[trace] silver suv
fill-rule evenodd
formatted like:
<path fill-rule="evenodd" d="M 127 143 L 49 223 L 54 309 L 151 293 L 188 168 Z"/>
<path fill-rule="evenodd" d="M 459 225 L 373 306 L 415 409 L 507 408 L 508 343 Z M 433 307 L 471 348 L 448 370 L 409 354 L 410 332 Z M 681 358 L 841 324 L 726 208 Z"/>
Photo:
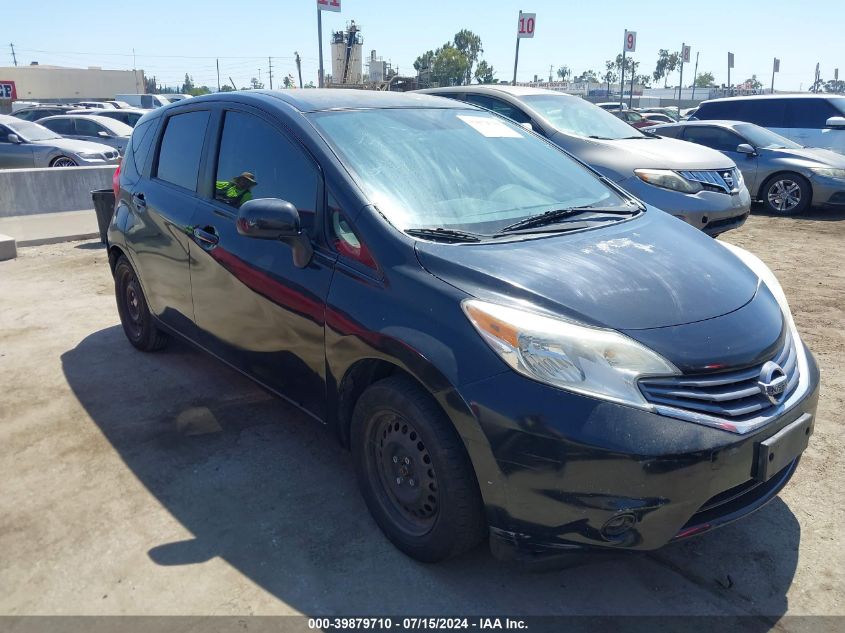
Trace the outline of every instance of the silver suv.
<path fill-rule="evenodd" d="M 644 201 L 714 236 L 742 225 L 750 210 L 750 195 L 734 162 L 719 152 L 689 143 L 644 134 L 611 114 L 579 97 L 553 91 L 496 84 L 427 89 L 420 92 L 457 99 L 481 106 L 514 120 L 538 133 Z"/>

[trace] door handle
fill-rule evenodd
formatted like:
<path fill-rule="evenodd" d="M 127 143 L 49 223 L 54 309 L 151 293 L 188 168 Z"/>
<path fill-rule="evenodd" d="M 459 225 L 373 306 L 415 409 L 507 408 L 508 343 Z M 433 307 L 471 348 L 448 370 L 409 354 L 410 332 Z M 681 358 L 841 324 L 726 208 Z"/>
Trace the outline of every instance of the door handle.
<path fill-rule="evenodd" d="M 132 200 L 136 207 L 142 210 L 146 208 L 146 204 L 145 197 L 143 193 L 136 193 L 132 195 Z"/>
<path fill-rule="evenodd" d="M 194 238 L 204 247 L 212 247 L 217 245 L 219 241 L 219 237 L 214 231 L 213 227 L 205 227 L 205 229 L 198 228 L 194 228 L 193 233 Z"/>

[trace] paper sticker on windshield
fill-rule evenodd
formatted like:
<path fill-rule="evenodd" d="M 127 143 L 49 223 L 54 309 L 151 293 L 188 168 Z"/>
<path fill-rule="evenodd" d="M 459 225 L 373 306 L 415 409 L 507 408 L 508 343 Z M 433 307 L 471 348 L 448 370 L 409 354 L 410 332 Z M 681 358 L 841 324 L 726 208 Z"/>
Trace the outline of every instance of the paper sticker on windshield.
<path fill-rule="evenodd" d="M 522 134 L 510 127 L 502 121 L 491 117 L 487 117 L 467 115 L 458 115 L 457 117 L 486 137 L 497 138 L 522 138 Z"/>

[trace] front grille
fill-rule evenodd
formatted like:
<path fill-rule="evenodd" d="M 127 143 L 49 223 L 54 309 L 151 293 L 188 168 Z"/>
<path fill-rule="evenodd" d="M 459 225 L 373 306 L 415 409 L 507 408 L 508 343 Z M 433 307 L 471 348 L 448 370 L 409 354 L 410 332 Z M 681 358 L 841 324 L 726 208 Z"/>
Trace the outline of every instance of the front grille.
<path fill-rule="evenodd" d="M 691 181 L 697 182 L 702 185 L 706 189 L 728 193 L 735 193 L 739 191 L 740 175 L 736 168 L 716 170 L 686 170 L 677 172 L 683 177 Z"/>
<path fill-rule="evenodd" d="M 734 422 L 743 422 L 756 417 L 775 406 L 763 393 L 758 385 L 763 365 L 759 364 L 745 369 L 663 378 L 648 378 L 640 381 L 641 392 L 650 403 L 664 407 L 722 418 Z M 787 378 L 787 385 L 781 401 L 785 401 L 798 385 L 799 377 L 796 346 L 791 336 L 787 334 L 783 347 L 771 360 L 782 368 Z"/>
<path fill-rule="evenodd" d="M 748 212 L 738 216 L 737 216 L 711 221 L 706 224 L 704 228 L 705 231 L 736 226 L 744 223 L 748 216 Z"/>

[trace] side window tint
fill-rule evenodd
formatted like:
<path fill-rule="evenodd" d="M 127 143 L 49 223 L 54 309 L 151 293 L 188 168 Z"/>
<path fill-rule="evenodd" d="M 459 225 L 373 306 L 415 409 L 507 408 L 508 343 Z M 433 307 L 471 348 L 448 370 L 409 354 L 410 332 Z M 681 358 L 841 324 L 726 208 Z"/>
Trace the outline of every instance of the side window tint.
<path fill-rule="evenodd" d="M 804 99 L 787 99 L 783 100 L 786 104 L 786 127 L 793 128 L 802 128 L 821 129 L 825 127 L 827 119 L 833 116 L 841 116 L 826 99 L 806 98 Z"/>
<path fill-rule="evenodd" d="M 139 177 L 144 166 L 154 137 L 153 131 L 155 121 L 147 121 L 143 124 L 135 129 L 126 148 L 121 172 L 126 174 L 128 178 L 135 179 Z"/>
<path fill-rule="evenodd" d="M 172 116 L 168 119 L 161 143 L 158 160 L 157 177 L 161 179 L 193 191 L 196 190 L 198 171 L 203 144 L 209 117 L 208 111 L 196 111 Z"/>
<path fill-rule="evenodd" d="M 153 108 L 153 99 L 151 95 L 141 95 L 141 108 Z"/>
<path fill-rule="evenodd" d="M 61 135 L 71 135 L 76 133 L 72 119 L 57 119 L 50 121 L 41 121 L 38 123 L 54 132 Z"/>
<path fill-rule="evenodd" d="M 89 120 L 80 118 L 75 120 L 76 126 L 77 134 L 87 136 L 98 136 L 99 131 L 104 131 L 103 127 L 97 123 Z"/>
<path fill-rule="evenodd" d="M 743 141 L 740 138 L 732 133 L 722 129 L 714 127 L 694 126 L 688 126 L 684 132 L 684 140 L 703 145 L 719 151 L 736 151 L 737 146 Z"/>
<path fill-rule="evenodd" d="M 0 142 L 5 143 L 9 142 L 8 141 L 9 129 L 4 126 L 0 126 Z"/>
<path fill-rule="evenodd" d="M 319 176 L 317 168 L 302 150 L 273 127 L 256 116 L 239 112 L 229 111 L 225 116 L 216 174 L 215 198 L 235 208 L 239 208 L 245 202 L 254 198 L 279 198 L 292 203 L 299 211 L 303 227 L 309 229 L 313 228 L 317 204 Z"/>
<path fill-rule="evenodd" d="M 467 101 L 481 106 L 497 113 L 519 123 L 530 122 L 530 117 L 520 110 L 498 99 L 482 95 L 467 95 Z"/>

